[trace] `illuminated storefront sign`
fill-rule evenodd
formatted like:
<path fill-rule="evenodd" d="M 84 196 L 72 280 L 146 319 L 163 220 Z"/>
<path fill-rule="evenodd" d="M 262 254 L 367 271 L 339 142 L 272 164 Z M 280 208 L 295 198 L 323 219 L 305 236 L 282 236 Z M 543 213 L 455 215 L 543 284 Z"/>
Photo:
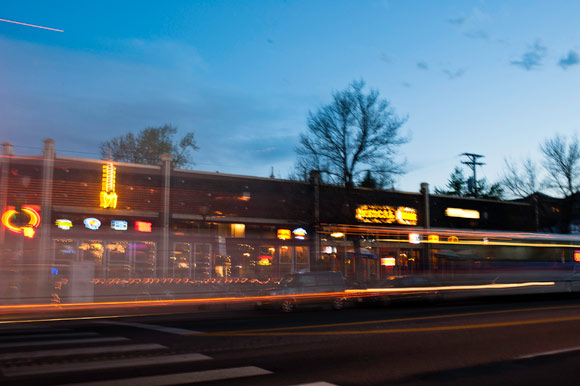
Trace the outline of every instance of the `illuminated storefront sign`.
<path fill-rule="evenodd" d="M 306 236 L 307 236 L 307 232 L 305 229 L 301 228 L 297 228 L 293 230 L 292 233 L 293 234 L 295 239 L 301 240 L 305 240 Z"/>
<path fill-rule="evenodd" d="M 117 205 L 117 195 L 115 191 L 116 177 L 116 169 L 112 163 L 108 163 L 103 166 L 102 185 L 102 189 L 100 193 L 100 207 L 105 208 L 111 208 L 115 209 Z"/>
<path fill-rule="evenodd" d="M 451 243 L 458 243 L 459 241 L 458 237 L 454 236 L 449 236 L 448 238 L 448 242 Z"/>
<path fill-rule="evenodd" d="M 396 265 L 396 261 L 394 257 L 387 257 L 385 258 L 381 258 L 381 265 L 384 266 L 389 266 L 391 267 Z"/>
<path fill-rule="evenodd" d="M 361 205 L 356 210 L 356 216 L 357 220 L 367 223 L 384 223 L 388 224 L 397 223 L 403 225 L 417 225 L 417 212 L 414 208 L 406 207 L 398 207 L 396 208 L 388 206 L 370 205 Z"/>
<path fill-rule="evenodd" d="M 475 210 L 464 209 L 458 208 L 447 208 L 445 211 L 445 215 L 449 217 L 467 218 L 470 219 L 479 219 L 480 215 L 479 211 Z"/>
<path fill-rule="evenodd" d="M 4 212 L 1 219 L 2 224 L 10 231 L 16 233 L 22 233 L 25 237 L 29 238 L 33 238 L 35 234 L 35 230 L 40 224 L 40 214 L 33 208 L 29 206 L 22 206 L 20 212 L 14 209 L 10 209 Z M 15 217 L 20 213 L 25 214 L 28 219 L 28 224 L 23 225 L 14 224 Z"/>
<path fill-rule="evenodd" d="M 421 238 L 420 234 L 416 233 L 410 233 L 409 236 L 409 243 L 414 244 L 420 244 L 421 240 Z"/>
<path fill-rule="evenodd" d="M 72 221 L 68 219 L 58 219 L 55 221 L 55 225 L 60 229 L 65 230 L 70 230 L 73 226 Z"/>
<path fill-rule="evenodd" d="M 91 230 L 97 230 L 99 229 L 101 225 L 101 221 L 95 218 L 85 218 L 83 222 L 86 228 L 90 229 Z"/>
<path fill-rule="evenodd" d="M 334 232 L 330 234 L 331 237 L 336 238 L 340 238 L 344 237 L 344 233 L 342 232 Z"/>
<path fill-rule="evenodd" d="M 576 250 L 575 252 L 574 250 L 574 261 L 580 263 L 580 251 Z"/>
<path fill-rule="evenodd" d="M 277 232 L 277 238 L 281 240 L 289 240 L 291 237 L 291 231 L 288 229 L 278 229 Z"/>
<path fill-rule="evenodd" d="M 272 264 L 272 256 L 267 255 L 263 255 L 258 257 L 258 265 L 265 266 L 273 265 Z"/>
<path fill-rule="evenodd" d="M 151 222 L 137 221 L 135 223 L 135 229 L 140 232 L 152 232 L 152 224 Z"/>
<path fill-rule="evenodd" d="M 428 235 L 428 242 L 437 243 L 441 240 L 440 239 L 438 235 Z"/>
<path fill-rule="evenodd" d="M 117 220 L 112 220 L 111 223 L 111 228 L 115 230 L 121 231 L 129 229 L 128 228 L 128 223 L 127 221 Z"/>

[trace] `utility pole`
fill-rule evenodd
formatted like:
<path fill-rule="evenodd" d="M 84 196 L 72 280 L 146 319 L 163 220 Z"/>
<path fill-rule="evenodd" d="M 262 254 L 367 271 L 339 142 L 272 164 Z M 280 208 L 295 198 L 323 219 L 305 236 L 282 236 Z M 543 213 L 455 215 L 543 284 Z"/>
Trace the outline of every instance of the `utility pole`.
<path fill-rule="evenodd" d="M 479 166 L 485 165 L 485 163 L 479 162 L 477 160 L 484 157 L 485 156 L 471 153 L 462 153 L 461 155 L 469 158 L 469 161 L 461 161 L 462 164 L 468 165 L 471 169 L 473 173 L 473 192 L 475 197 L 478 197 L 478 187 L 476 175 L 476 167 Z"/>

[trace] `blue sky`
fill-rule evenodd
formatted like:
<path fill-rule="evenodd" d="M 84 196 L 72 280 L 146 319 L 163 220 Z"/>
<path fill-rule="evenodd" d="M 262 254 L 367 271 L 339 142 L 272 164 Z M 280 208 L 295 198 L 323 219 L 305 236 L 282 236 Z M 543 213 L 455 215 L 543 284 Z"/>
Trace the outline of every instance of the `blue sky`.
<path fill-rule="evenodd" d="M 418 192 L 421 181 L 442 187 L 464 152 L 483 154 L 485 165 L 477 174 L 495 182 L 502 173 L 505 158 L 539 157 L 538 143 L 555 134 L 574 135 L 580 126 L 578 110 L 580 83 L 580 3 L 575 1 L 317 1 L 51 1 L 20 1 L 0 5 L 0 18 L 65 30 L 58 32 L 0 22 L 0 141 L 12 141 L 18 154 L 39 153 L 43 138 L 55 138 L 57 154 L 98 158 L 98 143 L 117 135 L 167 123 L 177 126 L 182 134 L 194 130 L 200 150 L 194 154 L 196 169 L 268 177 L 272 166 L 277 177 L 286 177 L 293 166 L 298 135 L 305 130 L 307 114 L 330 101 L 332 91 L 343 89 L 352 81 L 363 78 L 369 87 L 378 89 L 399 115 L 409 117 L 402 130 L 412 138 L 399 152 L 407 162 L 407 173 L 396 182 L 397 189 Z"/>

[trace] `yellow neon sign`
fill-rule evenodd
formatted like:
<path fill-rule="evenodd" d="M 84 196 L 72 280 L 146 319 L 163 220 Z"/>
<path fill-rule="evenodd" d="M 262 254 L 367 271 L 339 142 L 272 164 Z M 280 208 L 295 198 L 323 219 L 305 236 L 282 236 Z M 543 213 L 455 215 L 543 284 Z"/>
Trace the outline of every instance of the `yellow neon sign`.
<path fill-rule="evenodd" d="M 102 190 L 100 193 L 100 207 L 105 208 L 111 208 L 115 209 L 117 205 L 117 195 L 115 191 L 116 177 L 116 169 L 113 164 L 109 162 L 105 165 L 103 165 Z"/>
<path fill-rule="evenodd" d="M 356 215 L 357 220 L 367 223 L 387 223 L 385 224 L 397 223 L 403 225 L 417 225 L 417 213 L 416 209 L 408 207 L 398 207 L 396 208 L 388 206 L 370 205 L 361 205 L 356 210 Z"/>
<path fill-rule="evenodd" d="M 1 218 L 1 222 L 6 228 L 12 232 L 17 233 L 23 233 L 24 236 L 28 238 L 33 238 L 35 234 L 35 228 L 40 225 L 40 214 L 36 210 L 31 207 L 27 206 L 23 206 L 21 209 L 22 212 L 26 214 L 29 218 L 28 224 L 21 226 L 17 226 L 12 223 L 12 217 L 20 212 L 13 209 L 10 209 L 4 212 Z"/>

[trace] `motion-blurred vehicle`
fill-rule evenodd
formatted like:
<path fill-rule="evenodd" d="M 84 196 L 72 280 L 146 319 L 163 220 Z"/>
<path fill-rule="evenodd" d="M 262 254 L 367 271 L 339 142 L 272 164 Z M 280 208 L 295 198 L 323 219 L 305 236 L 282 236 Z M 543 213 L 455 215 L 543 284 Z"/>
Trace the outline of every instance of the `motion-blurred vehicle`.
<path fill-rule="evenodd" d="M 346 298 L 345 293 L 346 287 L 344 278 L 341 272 L 328 272 L 315 272 L 295 273 L 287 274 L 271 288 L 264 292 L 264 298 L 257 302 L 257 308 L 278 308 L 285 312 L 293 312 L 297 307 L 308 306 L 320 306 L 329 305 L 336 310 L 341 310 L 344 306 Z"/>
<path fill-rule="evenodd" d="M 434 287 L 438 286 L 431 279 L 418 275 L 411 275 L 409 276 L 391 276 L 384 280 L 378 282 L 369 289 L 369 296 L 362 298 L 363 302 L 372 304 L 389 305 L 394 302 L 423 301 L 433 303 L 439 299 L 439 293 Z"/>

